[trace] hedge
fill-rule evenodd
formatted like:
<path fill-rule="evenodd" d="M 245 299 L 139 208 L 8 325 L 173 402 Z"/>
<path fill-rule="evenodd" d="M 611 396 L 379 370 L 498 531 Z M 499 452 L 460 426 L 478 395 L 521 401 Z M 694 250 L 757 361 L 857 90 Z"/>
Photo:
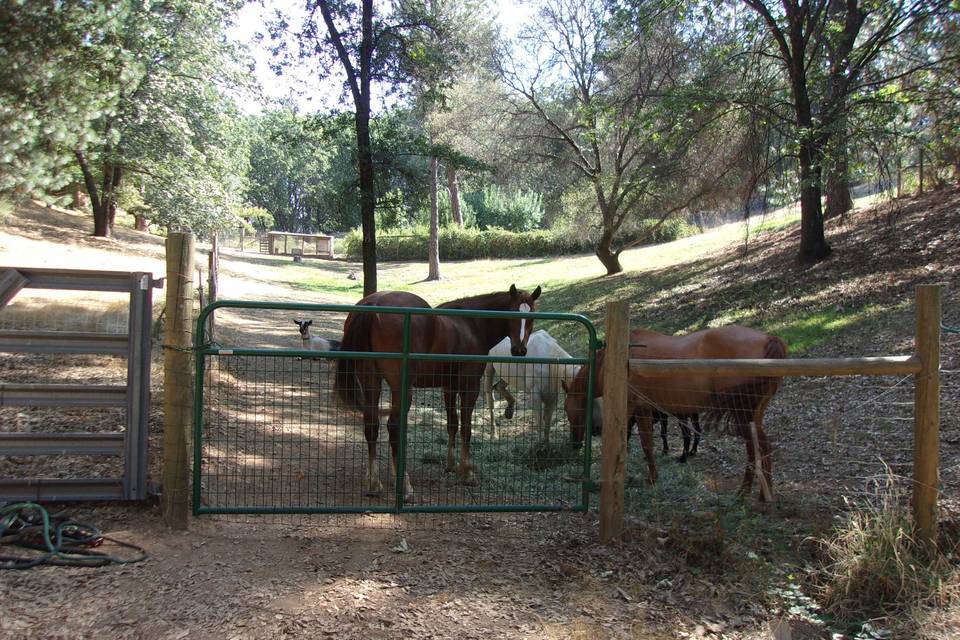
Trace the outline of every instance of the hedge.
<path fill-rule="evenodd" d="M 595 245 L 593 240 L 569 232 L 550 230 L 537 230 L 522 232 L 514 232 L 496 228 L 484 230 L 451 226 L 440 229 L 440 259 L 444 261 L 459 260 L 523 258 L 592 253 Z M 378 261 L 424 261 L 428 260 L 429 229 L 421 227 L 378 236 L 377 243 Z M 674 240 L 691 234 L 691 227 L 681 220 L 667 220 L 643 244 L 657 244 Z M 359 230 L 353 230 L 343 238 L 342 249 L 350 260 L 361 260 L 362 235 Z M 640 236 L 643 229 L 647 229 L 656 222 L 644 220 L 634 232 L 619 239 L 618 244 Z"/>

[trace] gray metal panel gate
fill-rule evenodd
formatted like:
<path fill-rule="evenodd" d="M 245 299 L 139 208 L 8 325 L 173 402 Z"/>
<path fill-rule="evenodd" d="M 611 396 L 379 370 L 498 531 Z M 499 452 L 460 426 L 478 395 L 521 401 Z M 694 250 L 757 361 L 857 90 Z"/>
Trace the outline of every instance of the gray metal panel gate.
<path fill-rule="evenodd" d="M 0 479 L 0 501 L 35 500 L 138 500 L 147 497 L 147 452 L 150 397 L 152 289 L 162 287 L 162 281 L 145 272 L 120 272 L 0 267 L 0 310 L 23 288 L 129 293 L 129 315 L 126 335 L 81 332 L 0 330 L 0 352 L 17 353 L 125 355 L 127 360 L 127 385 L 85 385 L 0 383 L 0 406 L 31 407 L 116 407 L 125 409 L 126 424 L 124 432 L 104 433 L 32 433 L 0 432 L 0 455 L 16 456 L 65 455 L 103 455 L 122 456 L 124 471 L 121 478 L 73 478 L 67 479 L 33 478 Z"/>

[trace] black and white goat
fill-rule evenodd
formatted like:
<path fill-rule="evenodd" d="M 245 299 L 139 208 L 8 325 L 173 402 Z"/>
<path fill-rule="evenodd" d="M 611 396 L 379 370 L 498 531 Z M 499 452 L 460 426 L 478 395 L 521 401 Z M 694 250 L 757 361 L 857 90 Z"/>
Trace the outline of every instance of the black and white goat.
<path fill-rule="evenodd" d="M 310 327 L 313 321 L 311 320 L 296 320 L 295 318 L 294 323 L 298 325 L 304 349 L 308 350 L 323 351 L 340 350 L 341 342 L 337 340 L 331 340 L 321 337 L 312 337 L 310 334 Z"/>

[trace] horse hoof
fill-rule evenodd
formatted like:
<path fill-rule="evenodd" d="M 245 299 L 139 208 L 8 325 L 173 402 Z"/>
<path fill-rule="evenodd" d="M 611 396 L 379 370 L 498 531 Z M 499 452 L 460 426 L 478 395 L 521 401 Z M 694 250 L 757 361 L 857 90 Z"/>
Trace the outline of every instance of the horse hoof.
<path fill-rule="evenodd" d="M 383 494 L 382 490 L 369 490 L 364 493 L 364 497 L 377 498 L 382 498 Z"/>
<path fill-rule="evenodd" d="M 687 457 L 685 456 L 681 456 L 676 459 L 677 464 L 678 463 L 686 463 L 687 461 Z"/>
<path fill-rule="evenodd" d="M 505 409 L 504 415 L 505 419 L 512 419 L 514 415 L 514 409 L 512 406 Z"/>
<path fill-rule="evenodd" d="M 478 483 L 476 479 L 475 475 L 471 470 L 465 474 L 461 473 L 461 484 L 465 486 L 476 486 Z"/>

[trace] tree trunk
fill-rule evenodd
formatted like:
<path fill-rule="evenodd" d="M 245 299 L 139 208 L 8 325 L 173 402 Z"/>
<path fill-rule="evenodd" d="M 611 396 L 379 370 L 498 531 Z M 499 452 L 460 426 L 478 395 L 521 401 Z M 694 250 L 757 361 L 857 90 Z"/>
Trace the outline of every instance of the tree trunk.
<path fill-rule="evenodd" d="M 114 167 L 112 171 L 112 175 L 110 183 L 109 193 L 105 194 L 105 198 L 108 203 L 108 222 L 110 230 L 110 236 L 114 235 L 115 221 L 117 206 L 116 196 L 117 190 L 120 185 L 122 177 L 122 167 Z"/>
<path fill-rule="evenodd" d="M 85 186 L 90 199 L 91 208 L 93 212 L 95 226 L 94 233 L 94 237 L 109 237 L 110 231 L 106 199 L 101 197 L 98 191 L 94 177 L 84 154 L 79 150 L 75 150 L 75 156 L 80 166 L 84 181 Z"/>
<path fill-rule="evenodd" d="M 111 226 L 109 223 L 109 203 L 97 202 L 92 204 L 95 227 L 93 236 L 107 238 L 111 236 Z"/>
<path fill-rule="evenodd" d="M 149 229 L 149 219 L 145 215 L 139 214 L 134 214 L 135 222 L 135 231 L 147 232 Z"/>
<path fill-rule="evenodd" d="M 363 239 L 362 248 L 364 283 L 364 296 L 377 292 L 376 222 L 375 217 L 376 198 L 374 174 L 374 165 L 370 135 L 370 96 L 371 66 L 373 51 L 373 0 L 362 0 L 360 59 L 359 90 L 355 96 L 356 108 L 356 122 L 358 145 L 358 166 L 361 206 L 361 215 Z"/>
<path fill-rule="evenodd" d="M 430 233 L 428 259 L 429 263 L 427 281 L 440 280 L 439 239 L 439 228 L 438 193 L 438 161 L 436 157 L 431 157 L 430 162 Z"/>
<path fill-rule="evenodd" d="M 462 228 L 464 225 L 460 204 L 457 174 L 455 167 L 452 164 L 447 166 L 447 182 L 452 216 L 455 223 Z"/>
<path fill-rule="evenodd" d="M 620 251 L 615 252 L 611 250 L 613 238 L 613 233 L 608 230 L 604 230 L 598 243 L 595 249 L 595 254 L 607 270 L 606 275 L 613 275 L 622 272 L 623 268 L 619 261 Z"/>
<path fill-rule="evenodd" d="M 357 107 L 356 123 L 358 147 L 358 166 L 361 208 L 363 277 L 364 277 L 364 297 L 377 291 L 377 267 L 375 210 L 376 200 L 374 178 L 374 167 L 369 130 L 370 110 L 369 92 Z"/>
<path fill-rule="evenodd" d="M 827 177 L 826 208 L 826 219 L 841 218 L 853 208 L 853 203 L 850 191 L 847 150 L 844 144 L 842 149 L 838 149 L 833 165 Z"/>
<path fill-rule="evenodd" d="M 821 204 L 821 170 L 817 160 L 819 152 L 812 143 L 801 141 L 799 159 L 800 169 L 801 211 L 801 239 L 799 257 L 802 264 L 812 264 L 830 255 L 831 249 L 825 238 L 823 214 Z"/>

